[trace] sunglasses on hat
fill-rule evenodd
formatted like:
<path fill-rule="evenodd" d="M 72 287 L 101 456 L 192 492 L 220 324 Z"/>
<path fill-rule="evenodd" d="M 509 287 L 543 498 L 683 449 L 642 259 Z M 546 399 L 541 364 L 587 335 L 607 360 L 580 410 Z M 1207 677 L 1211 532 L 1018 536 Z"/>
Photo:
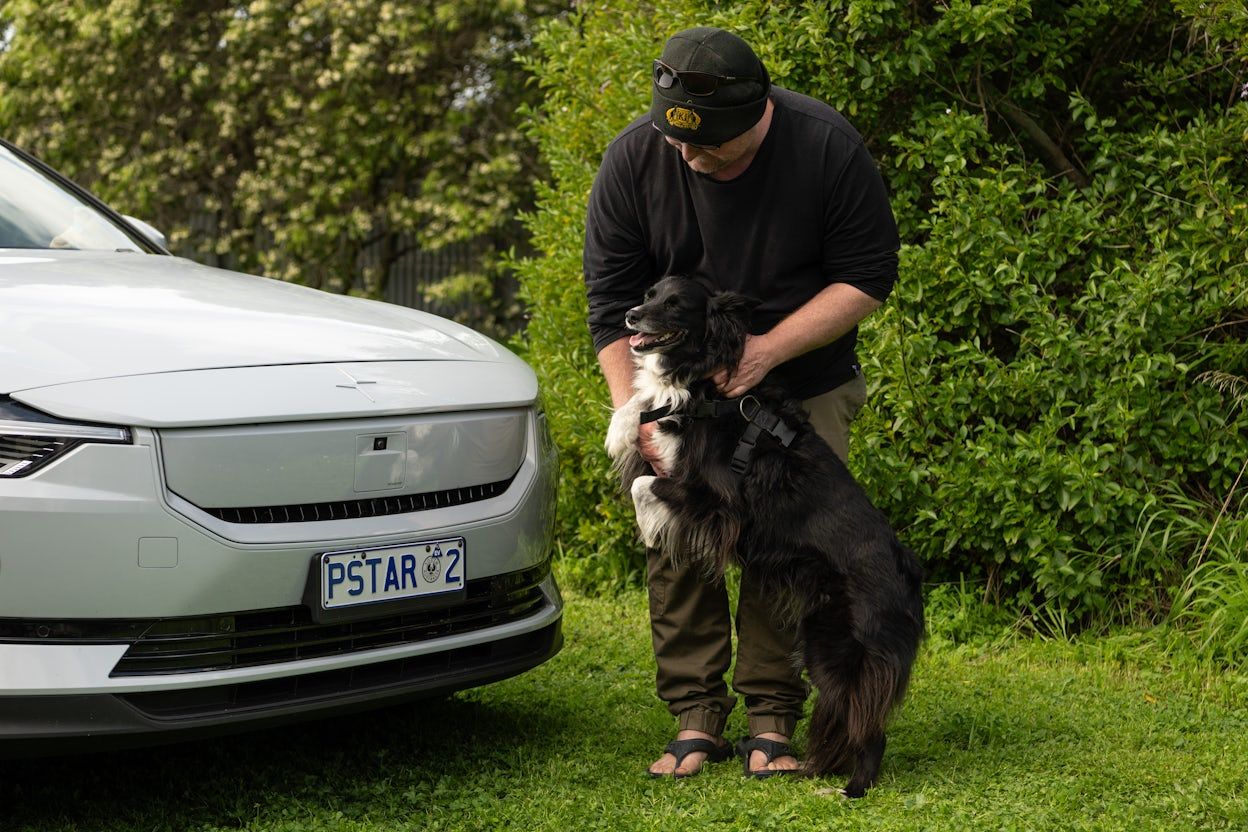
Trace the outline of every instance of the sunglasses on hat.
<path fill-rule="evenodd" d="M 704 72 L 692 71 L 678 71 L 656 59 L 653 66 L 654 83 L 661 89 L 669 89 L 678 81 L 686 93 L 695 96 L 709 96 L 715 93 L 721 83 L 729 83 L 741 81 L 759 82 L 758 78 L 741 76 L 722 76 Z"/>

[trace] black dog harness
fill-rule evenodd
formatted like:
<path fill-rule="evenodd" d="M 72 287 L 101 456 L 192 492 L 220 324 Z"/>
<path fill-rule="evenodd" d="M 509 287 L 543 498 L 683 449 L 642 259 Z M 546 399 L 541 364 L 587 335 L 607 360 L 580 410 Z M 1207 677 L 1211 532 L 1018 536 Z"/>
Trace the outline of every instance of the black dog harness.
<path fill-rule="evenodd" d="M 766 433 L 784 447 L 788 447 L 796 436 L 796 431 L 785 423 L 780 417 L 764 407 L 755 396 L 748 394 L 740 398 L 709 400 L 700 400 L 678 414 L 696 418 L 715 418 L 737 412 L 747 423 L 734 451 L 730 465 L 732 472 L 738 476 L 743 475 L 747 468 L 761 434 Z M 666 405 L 657 409 L 641 412 L 639 424 L 653 422 L 672 414 L 672 406 Z"/>
<path fill-rule="evenodd" d="M 736 398 L 698 401 L 678 414 L 698 418 L 714 418 L 737 411 L 746 420 L 747 425 L 734 451 L 730 465 L 732 472 L 740 477 L 747 468 L 760 435 L 765 432 L 784 447 L 788 447 L 796 436 L 796 432 L 775 414 L 765 408 L 755 396 L 749 394 Z M 640 413 L 639 425 L 653 422 L 672 414 L 672 406 L 666 405 L 656 409 Z M 848 371 L 837 378 L 831 390 L 861 375 L 860 366 L 855 362 L 849 366 Z"/>

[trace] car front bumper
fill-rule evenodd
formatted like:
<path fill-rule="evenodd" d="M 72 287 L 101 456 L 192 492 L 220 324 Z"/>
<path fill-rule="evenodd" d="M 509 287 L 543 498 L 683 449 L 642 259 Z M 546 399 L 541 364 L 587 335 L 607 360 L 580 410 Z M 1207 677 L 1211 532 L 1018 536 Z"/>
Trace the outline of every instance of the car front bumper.
<path fill-rule="evenodd" d="M 529 419 L 520 467 L 504 493 L 478 502 L 391 515 L 320 522 L 240 525 L 221 521 L 178 497 L 164 480 L 158 432 L 136 428 L 133 446 L 84 445 L 30 478 L 0 482 L 0 757 L 55 753 L 83 745 L 136 745 L 234 730 L 468 688 L 520 673 L 552 657 L 561 647 L 562 599 L 549 568 L 557 471 L 556 453 L 534 419 Z M 453 537 L 466 541 L 468 588 L 508 599 L 497 611 L 479 599 L 470 623 L 457 625 L 459 606 L 416 612 L 379 605 L 375 617 L 323 625 L 308 619 L 305 595 L 318 553 Z M 161 665 L 150 671 L 128 659 L 148 632 L 167 634 L 169 626 L 220 618 L 221 640 L 234 645 L 228 658 Z M 295 615 L 295 624 L 272 627 L 274 634 L 296 630 L 315 645 L 350 631 L 351 638 L 321 652 L 292 643 L 287 656 L 254 658 L 269 648 L 269 631 L 255 631 L 244 644 L 234 622 L 273 614 Z M 367 627 L 404 630 L 399 637 L 379 637 Z M 514 576 L 524 576 L 526 595 L 517 602 Z M 166 649 L 157 637 L 147 657 Z M 145 542 L 159 540 L 154 559 Z"/>
<path fill-rule="evenodd" d="M 253 681 L 194 688 L 191 696 L 113 693 L 38 694 L 0 697 L 0 759 L 45 756 L 78 751 L 142 746 L 231 733 L 314 718 L 329 713 L 349 713 L 462 690 L 515 676 L 552 658 L 562 646 L 561 620 L 556 614 L 552 621 L 537 629 L 506 638 L 493 638 L 478 643 L 420 654 L 414 663 L 411 656 L 385 659 L 375 656 L 370 664 L 279 678 L 276 685 Z"/>

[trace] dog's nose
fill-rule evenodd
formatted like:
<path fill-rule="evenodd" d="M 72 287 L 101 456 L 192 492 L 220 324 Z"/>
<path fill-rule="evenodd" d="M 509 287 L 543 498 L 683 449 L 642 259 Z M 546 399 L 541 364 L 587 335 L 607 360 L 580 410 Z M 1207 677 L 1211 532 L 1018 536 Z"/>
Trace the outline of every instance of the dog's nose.
<path fill-rule="evenodd" d="M 626 326 L 632 327 L 635 325 L 637 310 L 637 306 L 627 311 L 625 318 L 625 322 Z"/>

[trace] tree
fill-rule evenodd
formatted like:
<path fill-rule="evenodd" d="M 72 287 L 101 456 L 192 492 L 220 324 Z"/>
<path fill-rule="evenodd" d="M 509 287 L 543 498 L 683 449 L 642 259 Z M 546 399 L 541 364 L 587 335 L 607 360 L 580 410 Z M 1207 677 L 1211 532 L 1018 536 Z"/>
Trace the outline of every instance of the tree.
<path fill-rule="evenodd" d="M 536 20 L 561 9 L 555 0 L 482 0 L 416 3 L 352 0 L 141 2 L 133 0 L 10 0 L 0 14 L 11 23 L 11 37 L 0 55 L 0 132 L 99 193 L 104 199 L 165 229 L 175 250 L 325 289 L 381 295 L 390 266 L 409 244 L 429 248 L 485 236 L 504 248 L 519 239 L 513 215 L 531 202 L 536 153 L 517 127 L 516 108 L 537 95 L 514 62 Z"/>

